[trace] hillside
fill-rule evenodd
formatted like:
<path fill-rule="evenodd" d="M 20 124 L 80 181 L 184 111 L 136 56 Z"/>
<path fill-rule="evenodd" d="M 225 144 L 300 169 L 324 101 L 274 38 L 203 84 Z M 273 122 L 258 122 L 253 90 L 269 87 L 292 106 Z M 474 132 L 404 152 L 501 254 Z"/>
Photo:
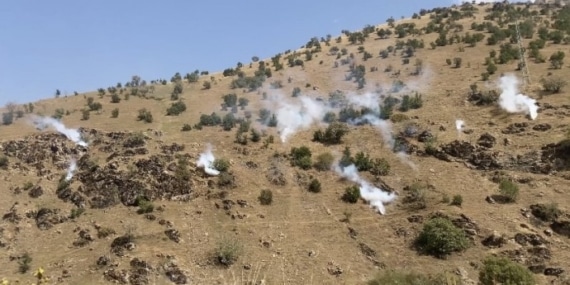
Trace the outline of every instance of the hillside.
<path fill-rule="evenodd" d="M 300 49 L 238 65 L 219 72 L 195 71 L 177 73 L 169 79 L 134 78 L 89 93 L 60 96 L 23 105 L 10 104 L 1 110 L 3 122 L 0 128 L 0 190 L 4 198 L 0 203 L 0 275 L 9 285 L 38 282 L 34 273 L 43 268 L 41 284 L 438 284 L 492 284 L 508 274 L 514 284 L 569 284 L 570 253 L 569 162 L 568 126 L 570 113 L 566 81 L 570 72 L 564 56 L 570 42 L 570 7 L 500 3 L 457 6 L 418 11 L 413 17 L 364 27 L 361 31 L 344 31 L 337 37 L 311 39 Z M 517 20 L 529 79 L 526 84 L 517 41 Z"/>

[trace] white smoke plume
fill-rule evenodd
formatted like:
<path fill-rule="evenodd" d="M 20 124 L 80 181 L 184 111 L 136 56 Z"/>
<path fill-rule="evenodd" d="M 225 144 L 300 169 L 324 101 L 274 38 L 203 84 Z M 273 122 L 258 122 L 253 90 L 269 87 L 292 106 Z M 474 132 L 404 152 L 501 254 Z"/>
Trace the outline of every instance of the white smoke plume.
<path fill-rule="evenodd" d="M 519 81 L 515 75 L 509 74 L 501 77 L 498 84 L 502 91 L 498 101 L 501 108 L 510 113 L 523 113 L 530 116 L 532 120 L 536 119 L 537 115 L 538 107 L 535 100 L 525 95 L 519 93 L 518 88 Z"/>
<path fill-rule="evenodd" d="M 50 117 L 41 117 L 36 116 L 32 117 L 33 123 L 38 130 L 43 130 L 49 126 L 53 128 L 58 132 L 65 135 L 68 139 L 81 146 L 86 147 L 89 145 L 86 142 L 82 140 L 81 135 L 76 129 L 69 129 L 60 121 Z"/>
<path fill-rule="evenodd" d="M 67 173 L 65 179 L 65 181 L 70 181 L 73 177 L 73 175 L 77 167 L 76 160 L 74 159 L 72 159 L 68 168 Z"/>
<path fill-rule="evenodd" d="M 376 187 L 360 177 L 356 168 L 355 165 L 352 165 L 342 168 L 336 164 L 335 170 L 338 174 L 360 185 L 360 196 L 369 203 L 371 207 L 375 208 L 380 214 L 384 215 L 386 211 L 384 205 L 389 203 L 396 199 L 396 195 L 393 193 L 388 193 L 377 187 Z"/>
<path fill-rule="evenodd" d="M 201 153 L 197 162 L 197 166 L 199 167 L 203 167 L 205 172 L 210 175 L 214 176 L 219 175 L 219 171 L 213 167 L 213 163 L 215 160 L 215 158 L 212 152 L 211 146 L 212 145 L 208 144 L 206 149 L 205 152 Z"/>
<path fill-rule="evenodd" d="M 294 104 L 286 102 L 282 96 L 276 96 L 271 100 L 278 104 L 275 112 L 278 123 L 277 128 L 280 134 L 280 138 L 283 143 L 298 131 L 308 128 L 315 123 L 320 121 L 325 117 L 326 112 L 330 110 L 325 104 L 308 97 L 303 96 L 298 98 L 300 103 Z"/>
<path fill-rule="evenodd" d="M 465 126 L 465 122 L 463 120 L 457 119 L 455 122 L 457 131 L 460 132 L 462 131 Z"/>

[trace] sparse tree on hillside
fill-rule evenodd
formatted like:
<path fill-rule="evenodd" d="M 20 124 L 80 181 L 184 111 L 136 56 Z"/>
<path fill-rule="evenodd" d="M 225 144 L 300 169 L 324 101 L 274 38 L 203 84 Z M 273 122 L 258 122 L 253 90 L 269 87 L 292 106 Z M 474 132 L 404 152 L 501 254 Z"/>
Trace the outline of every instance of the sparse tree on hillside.
<path fill-rule="evenodd" d="M 550 61 L 552 68 L 557 69 L 563 68 L 562 67 L 564 62 L 563 62 L 565 55 L 566 54 L 562 51 L 557 51 L 550 56 Z"/>
<path fill-rule="evenodd" d="M 61 93 L 59 89 L 56 89 L 55 96 L 55 98 L 59 98 L 61 94 Z"/>

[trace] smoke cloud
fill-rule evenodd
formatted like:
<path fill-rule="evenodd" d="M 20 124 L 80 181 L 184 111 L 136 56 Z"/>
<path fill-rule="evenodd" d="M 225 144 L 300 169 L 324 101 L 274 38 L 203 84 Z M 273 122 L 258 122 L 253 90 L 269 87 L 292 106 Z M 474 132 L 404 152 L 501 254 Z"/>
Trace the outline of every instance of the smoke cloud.
<path fill-rule="evenodd" d="M 349 179 L 351 181 L 360 185 L 360 196 L 369 203 L 371 207 L 375 208 L 380 214 L 384 215 L 386 211 L 384 205 L 389 203 L 395 200 L 397 196 L 393 193 L 386 192 L 379 188 L 374 186 L 365 180 L 360 177 L 356 168 L 354 164 L 347 167 L 342 168 L 338 165 L 336 165 L 335 170 L 338 174 L 345 178 Z"/>
<path fill-rule="evenodd" d="M 325 104 L 308 97 L 303 96 L 298 98 L 300 103 L 294 104 L 286 102 L 282 96 L 275 96 L 272 101 L 278 104 L 276 112 L 276 117 L 278 122 L 277 127 L 279 131 L 281 140 L 284 144 L 292 135 L 299 131 L 308 128 L 313 124 L 322 120 L 325 116 L 326 112 L 330 110 Z"/>
<path fill-rule="evenodd" d="M 70 181 L 73 177 L 73 175 L 77 167 L 76 160 L 74 159 L 72 159 L 68 168 L 67 173 L 65 179 L 65 181 Z"/>
<path fill-rule="evenodd" d="M 457 131 L 460 132 L 464 128 L 465 124 L 466 123 L 462 120 L 458 119 L 455 122 Z"/>
<path fill-rule="evenodd" d="M 84 141 L 82 140 L 81 135 L 76 129 L 69 129 L 60 121 L 50 117 L 42 117 L 35 116 L 31 119 L 37 129 L 42 130 L 50 126 L 60 133 L 66 136 L 70 140 L 81 146 L 86 147 L 89 145 Z"/>
<path fill-rule="evenodd" d="M 499 104 L 501 108 L 510 113 L 524 113 L 527 115 L 529 115 L 532 120 L 536 119 L 537 115 L 538 107 L 535 100 L 525 95 L 519 93 L 518 88 L 519 81 L 515 75 L 510 74 L 500 78 L 498 86 L 503 90 L 499 98 Z"/>
<path fill-rule="evenodd" d="M 203 167 L 205 172 L 210 175 L 214 176 L 219 175 L 219 171 L 213 167 L 213 163 L 215 160 L 215 158 L 212 152 L 211 146 L 212 145 L 208 144 L 206 149 L 205 152 L 201 153 L 197 162 L 197 166 L 199 167 Z"/>

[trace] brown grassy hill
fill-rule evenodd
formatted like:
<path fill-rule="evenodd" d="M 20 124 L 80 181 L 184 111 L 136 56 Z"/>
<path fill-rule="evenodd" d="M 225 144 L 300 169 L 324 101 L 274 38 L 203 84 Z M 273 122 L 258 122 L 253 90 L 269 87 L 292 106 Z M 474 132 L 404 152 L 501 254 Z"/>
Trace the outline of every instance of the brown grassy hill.
<path fill-rule="evenodd" d="M 411 284 L 476 284 L 480 276 L 484 285 L 508 273 L 523 279 L 510 279 L 515 284 L 564 284 L 570 264 L 569 241 L 570 233 L 567 130 L 569 110 L 564 80 L 570 73 L 563 56 L 570 42 L 570 9 L 553 6 L 535 5 L 467 5 L 420 11 L 410 19 L 393 21 L 329 39 L 311 39 L 303 48 L 215 73 L 176 74 L 170 81 L 131 79 L 127 83 L 84 94 L 38 101 L 24 106 L 11 105 L 3 110 L 4 125 L 0 126 L 0 173 L 2 193 L 0 231 L 0 275 L 12 284 L 37 282 L 33 274 L 41 266 L 47 279 L 42 284 L 307 284 Z M 500 108 L 498 96 L 505 92 L 496 84 L 502 75 L 518 77 L 524 94 L 538 101 L 538 117 L 533 121 L 524 113 L 510 113 Z M 361 185 L 383 189 L 397 197 L 380 216 L 358 192 Z M 43 129 L 35 123 L 53 116 L 61 119 L 70 133 L 89 143 L 85 148 L 50 127 Z M 530 81 L 524 86 L 514 24 L 518 18 Z M 210 144 L 220 175 L 208 175 L 197 162 Z M 338 159 L 346 166 L 355 162 L 363 185 L 342 177 L 335 169 Z M 69 181 L 64 178 L 73 161 L 77 167 Z M 283 143 L 279 137 L 291 128 L 295 131 Z M 466 123 L 460 131 L 455 128 L 458 119 Z M 370 123 L 355 123 L 367 117 Z"/>

